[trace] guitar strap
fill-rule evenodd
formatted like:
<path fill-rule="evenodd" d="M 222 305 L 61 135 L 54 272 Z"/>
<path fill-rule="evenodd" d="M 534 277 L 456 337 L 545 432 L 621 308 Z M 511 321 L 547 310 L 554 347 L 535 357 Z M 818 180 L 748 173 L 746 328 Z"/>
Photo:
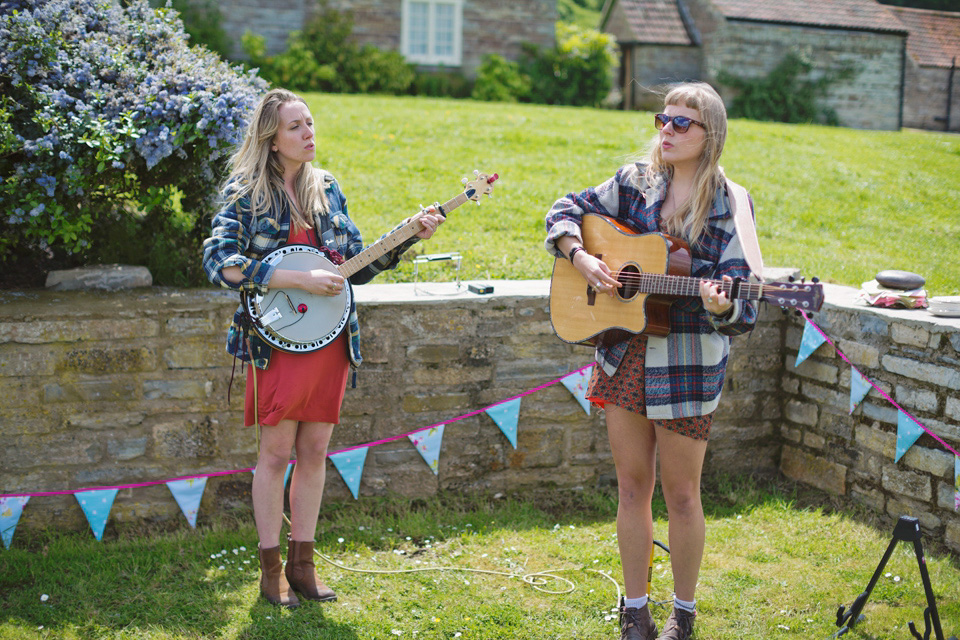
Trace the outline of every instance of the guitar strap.
<path fill-rule="evenodd" d="M 744 255 L 748 265 L 753 274 L 759 281 L 763 281 L 763 262 L 758 241 L 753 217 L 747 191 L 744 187 L 726 178 L 727 193 L 732 209 L 736 232 L 740 240 Z"/>

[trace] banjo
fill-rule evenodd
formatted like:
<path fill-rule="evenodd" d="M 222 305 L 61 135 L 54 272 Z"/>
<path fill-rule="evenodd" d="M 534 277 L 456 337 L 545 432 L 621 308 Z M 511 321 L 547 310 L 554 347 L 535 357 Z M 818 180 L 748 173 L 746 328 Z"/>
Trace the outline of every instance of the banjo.
<path fill-rule="evenodd" d="M 241 304 L 252 320 L 252 327 L 258 335 L 274 348 L 291 353 L 304 353 L 317 350 L 334 341 L 348 324 L 354 294 L 348 280 L 352 275 L 407 241 L 425 228 L 418 220 L 412 220 L 382 238 L 355 256 L 339 264 L 335 264 L 320 250 L 310 245 L 292 244 L 275 249 L 262 259 L 265 264 L 291 270 L 308 271 L 319 269 L 337 273 L 345 278 L 347 285 L 336 296 L 323 296 L 309 293 L 301 289 L 285 288 L 270 289 L 264 294 L 243 295 Z M 486 175 L 474 170 L 475 178 L 469 182 L 464 178 L 464 191 L 445 203 L 435 205 L 442 216 L 470 200 L 480 203 L 480 195 L 492 193 L 498 174 Z"/>

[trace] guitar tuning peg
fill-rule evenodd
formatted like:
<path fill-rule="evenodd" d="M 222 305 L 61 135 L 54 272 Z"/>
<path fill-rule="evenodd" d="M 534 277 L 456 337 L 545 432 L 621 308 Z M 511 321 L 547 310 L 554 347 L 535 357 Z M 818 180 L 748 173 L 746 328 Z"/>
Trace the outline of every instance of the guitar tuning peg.
<path fill-rule="evenodd" d="M 795 281 L 795 277 L 793 275 L 789 275 L 791 276 L 788 276 L 788 281 L 792 283 L 793 282 Z"/>
<path fill-rule="evenodd" d="M 800 284 L 805 284 L 806 280 L 804 276 L 803 278 L 801 278 L 800 282 L 802 283 Z"/>
<path fill-rule="evenodd" d="M 817 277 L 813 277 L 811 281 L 813 282 L 811 283 L 818 284 L 820 281 L 821 280 Z"/>

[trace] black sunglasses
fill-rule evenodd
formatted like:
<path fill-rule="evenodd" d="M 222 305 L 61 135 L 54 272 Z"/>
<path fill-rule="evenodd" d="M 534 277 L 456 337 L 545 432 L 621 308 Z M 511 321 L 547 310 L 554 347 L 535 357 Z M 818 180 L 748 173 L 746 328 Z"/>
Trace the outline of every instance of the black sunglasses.
<path fill-rule="evenodd" d="M 706 130 L 706 125 L 701 122 L 685 116 L 679 115 L 672 117 L 666 114 L 661 113 L 655 115 L 655 125 L 657 130 L 660 130 L 672 121 L 674 129 L 677 133 L 686 133 L 691 124 L 697 124 Z"/>

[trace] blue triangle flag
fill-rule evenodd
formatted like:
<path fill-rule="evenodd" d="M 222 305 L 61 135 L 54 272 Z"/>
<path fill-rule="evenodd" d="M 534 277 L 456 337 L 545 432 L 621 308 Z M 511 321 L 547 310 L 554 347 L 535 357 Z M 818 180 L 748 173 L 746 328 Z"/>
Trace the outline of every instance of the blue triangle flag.
<path fill-rule="evenodd" d="M 0 498 L 0 534 L 5 548 L 9 548 L 20 516 L 24 507 L 30 498 L 26 496 Z"/>
<path fill-rule="evenodd" d="M 342 452 L 331 454 L 328 456 L 336 468 L 355 499 L 358 499 L 358 493 L 364 464 L 368 447 L 363 447 Z"/>
<path fill-rule="evenodd" d="M 205 477 L 200 477 L 171 481 L 166 483 L 191 527 L 195 528 L 197 517 L 207 478 Z"/>
<path fill-rule="evenodd" d="M 81 491 L 74 494 L 86 516 L 96 539 L 101 540 L 110 511 L 118 489 L 114 488 L 95 490 Z"/>
<path fill-rule="evenodd" d="M 821 345 L 826 341 L 826 338 L 816 329 L 812 323 L 808 322 L 805 325 L 803 334 L 795 363 L 796 368 L 811 354 Z"/>
<path fill-rule="evenodd" d="M 438 475 L 439 465 L 439 455 L 442 442 L 443 433 L 445 425 L 442 424 L 437 427 L 433 427 L 413 433 L 408 435 L 409 440 L 412 442 L 435 475 Z"/>
<path fill-rule="evenodd" d="M 590 412 L 590 404 L 586 397 L 586 393 L 590 378 L 592 374 L 594 364 L 589 367 L 581 371 L 576 371 L 566 376 L 561 379 L 562 384 L 571 392 L 584 410 L 589 416 Z"/>
<path fill-rule="evenodd" d="M 518 419 L 521 401 L 521 397 L 516 398 L 490 407 L 484 410 L 497 425 L 515 449 L 517 445 L 517 437 Z"/>
<path fill-rule="evenodd" d="M 898 411 L 898 420 L 895 463 L 897 462 L 924 432 L 923 428 L 906 414 L 902 411 Z"/>
<path fill-rule="evenodd" d="M 856 407 L 865 397 L 872 387 L 872 384 L 855 368 L 851 368 L 851 375 L 850 408 L 849 410 L 851 414 Z"/>
<path fill-rule="evenodd" d="M 284 487 L 286 487 L 288 483 L 292 471 L 296 461 L 290 461 L 287 466 L 285 473 L 284 480 Z M 256 472 L 256 468 L 253 468 L 251 472 L 254 476 Z"/>

